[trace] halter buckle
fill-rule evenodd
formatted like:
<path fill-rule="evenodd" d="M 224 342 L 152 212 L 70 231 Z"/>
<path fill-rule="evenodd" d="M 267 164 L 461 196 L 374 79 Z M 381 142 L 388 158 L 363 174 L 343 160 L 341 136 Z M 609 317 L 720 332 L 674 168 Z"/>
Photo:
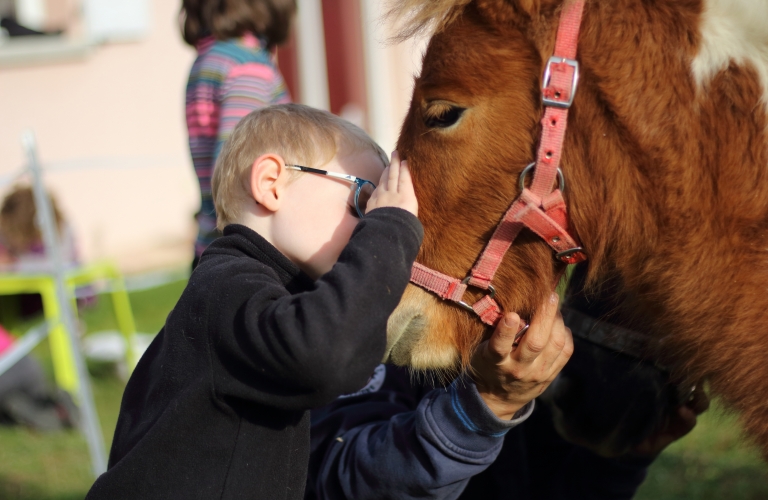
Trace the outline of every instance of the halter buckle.
<path fill-rule="evenodd" d="M 585 255 L 582 247 L 577 246 L 577 247 L 572 248 L 556 253 L 555 257 L 559 260 L 564 262 L 568 264 L 572 264 L 580 262 L 584 260 L 584 258 L 580 258 L 575 261 L 569 261 L 570 258 L 579 253 Z"/>
<path fill-rule="evenodd" d="M 461 307 L 471 313 L 476 314 L 476 312 L 471 305 L 464 301 L 457 301 L 456 303 Z M 494 287 L 489 284 L 487 290 L 489 296 L 492 300 L 495 297 L 496 291 Z M 480 288 L 469 284 L 471 277 L 472 276 L 468 276 L 463 279 L 461 283 L 466 285 L 475 287 L 476 288 Z"/>
<path fill-rule="evenodd" d="M 544 105 L 558 108 L 567 109 L 571 107 L 578 86 L 579 76 L 579 64 L 577 60 L 555 56 L 551 56 L 546 64 L 542 83 L 542 90 L 548 89 L 550 83 L 552 70 L 551 66 L 554 64 L 565 64 L 570 66 L 574 69 L 568 101 L 560 100 L 556 98 L 547 97 L 543 94 L 542 99 Z"/>

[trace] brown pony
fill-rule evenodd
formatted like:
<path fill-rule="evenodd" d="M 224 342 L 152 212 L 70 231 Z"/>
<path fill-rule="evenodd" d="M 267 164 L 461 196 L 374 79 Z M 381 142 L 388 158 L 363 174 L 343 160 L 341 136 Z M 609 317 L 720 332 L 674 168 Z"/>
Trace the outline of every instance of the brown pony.
<path fill-rule="evenodd" d="M 621 283 L 622 295 L 615 316 L 635 330 L 652 332 L 659 340 L 655 355 L 689 380 L 709 379 L 712 390 L 739 411 L 748 430 L 768 453 L 768 204 L 768 3 L 756 0 L 590 0 L 585 7 L 578 50 L 582 76 L 569 119 L 561 165 L 568 185 L 565 192 L 571 224 L 589 256 L 588 286 L 597 289 L 608 280 Z M 553 47 L 563 0 L 401 0 L 395 9 L 407 13 L 406 36 L 432 23 L 435 27 L 397 147 L 410 163 L 426 234 L 418 262 L 458 279 L 466 276 L 508 206 L 519 194 L 518 175 L 534 159 L 540 133 L 542 71 Z M 389 325 L 390 360 L 422 369 L 458 370 L 466 366 L 474 348 L 488 332 L 476 317 L 416 286 L 409 286 Z M 534 234 L 524 231 L 505 258 L 494 281 L 500 305 L 529 319 L 562 270 L 549 247 Z"/>

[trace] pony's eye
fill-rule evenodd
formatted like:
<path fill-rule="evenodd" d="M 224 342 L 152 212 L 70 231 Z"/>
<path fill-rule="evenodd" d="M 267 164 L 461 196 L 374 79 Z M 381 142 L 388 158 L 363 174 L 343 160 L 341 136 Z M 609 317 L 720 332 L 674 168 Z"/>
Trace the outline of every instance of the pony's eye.
<path fill-rule="evenodd" d="M 431 103 L 426 109 L 424 115 L 424 121 L 426 126 L 430 128 L 446 128 L 452 126 L 459 120 L 466 108 L 461 107 L 443 102 L 438 102 L 436 103 Z"/>

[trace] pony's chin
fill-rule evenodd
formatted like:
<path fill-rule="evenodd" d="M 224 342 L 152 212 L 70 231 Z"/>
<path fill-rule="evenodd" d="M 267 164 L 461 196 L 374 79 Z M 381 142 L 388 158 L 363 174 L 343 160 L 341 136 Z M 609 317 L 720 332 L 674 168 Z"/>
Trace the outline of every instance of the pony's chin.
<path fill-rule="evenodd" d="M 413 285 L 409 285 L 406 290 L 400 303 L 388 320 L 387 329 L 387 350 L 383 361 L 403 366 L 408 366 L 415 370 L 440 370 L 454 367 L 458 358 L 458 351 L 450 341 L 450 338 L 439 338 L 450 336 L 450 330 L 440 326 L 446 326 L 439 316 L 440 299 Z"/>

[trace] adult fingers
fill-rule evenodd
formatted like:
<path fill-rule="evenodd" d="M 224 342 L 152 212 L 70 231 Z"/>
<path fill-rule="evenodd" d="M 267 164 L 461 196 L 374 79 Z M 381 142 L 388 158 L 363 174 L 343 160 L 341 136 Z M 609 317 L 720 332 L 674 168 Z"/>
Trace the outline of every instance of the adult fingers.
<path fill-rule="evenodd" d="M 503 320 L 499 322 L 488 342 L 488 353 L 499 360 L 506 358 L 512 350 L 514 341 L 519 328 L 520 318 L 515 312 L 510 312 L 505 314 Z"/>
<path fill-rule="evenodd" d="M 549 368 L 550 379 L 554 380 L 557 375 L 569 360 L 574 350 L 574 343 L 571 330 L 567 327 L 564 327 L 564 343 L 562 349 L 560 350 Z"/>
<path fill-rule="evenodd" d="M 533 318 L 531 322 L 529 330 L 520 342 L 518 348 L 514 351 L 513 355 L 520 363 L 531 363 L 539 356 L 548 344 L 557 310 L 558 303 L 559 299 L 557 294 L 553 293 L 547 298 L 546 298 Z"/>
<path fill-rule="evenodd" d="M 566 328 L 562 320 L 562 317 L 558 311 L 550 329 L 550 335 L 544 347 L 533 363 L 536 366 L 544 372 L 549 373 L 565 348 L 567 343 L 566 334 Z"/>

